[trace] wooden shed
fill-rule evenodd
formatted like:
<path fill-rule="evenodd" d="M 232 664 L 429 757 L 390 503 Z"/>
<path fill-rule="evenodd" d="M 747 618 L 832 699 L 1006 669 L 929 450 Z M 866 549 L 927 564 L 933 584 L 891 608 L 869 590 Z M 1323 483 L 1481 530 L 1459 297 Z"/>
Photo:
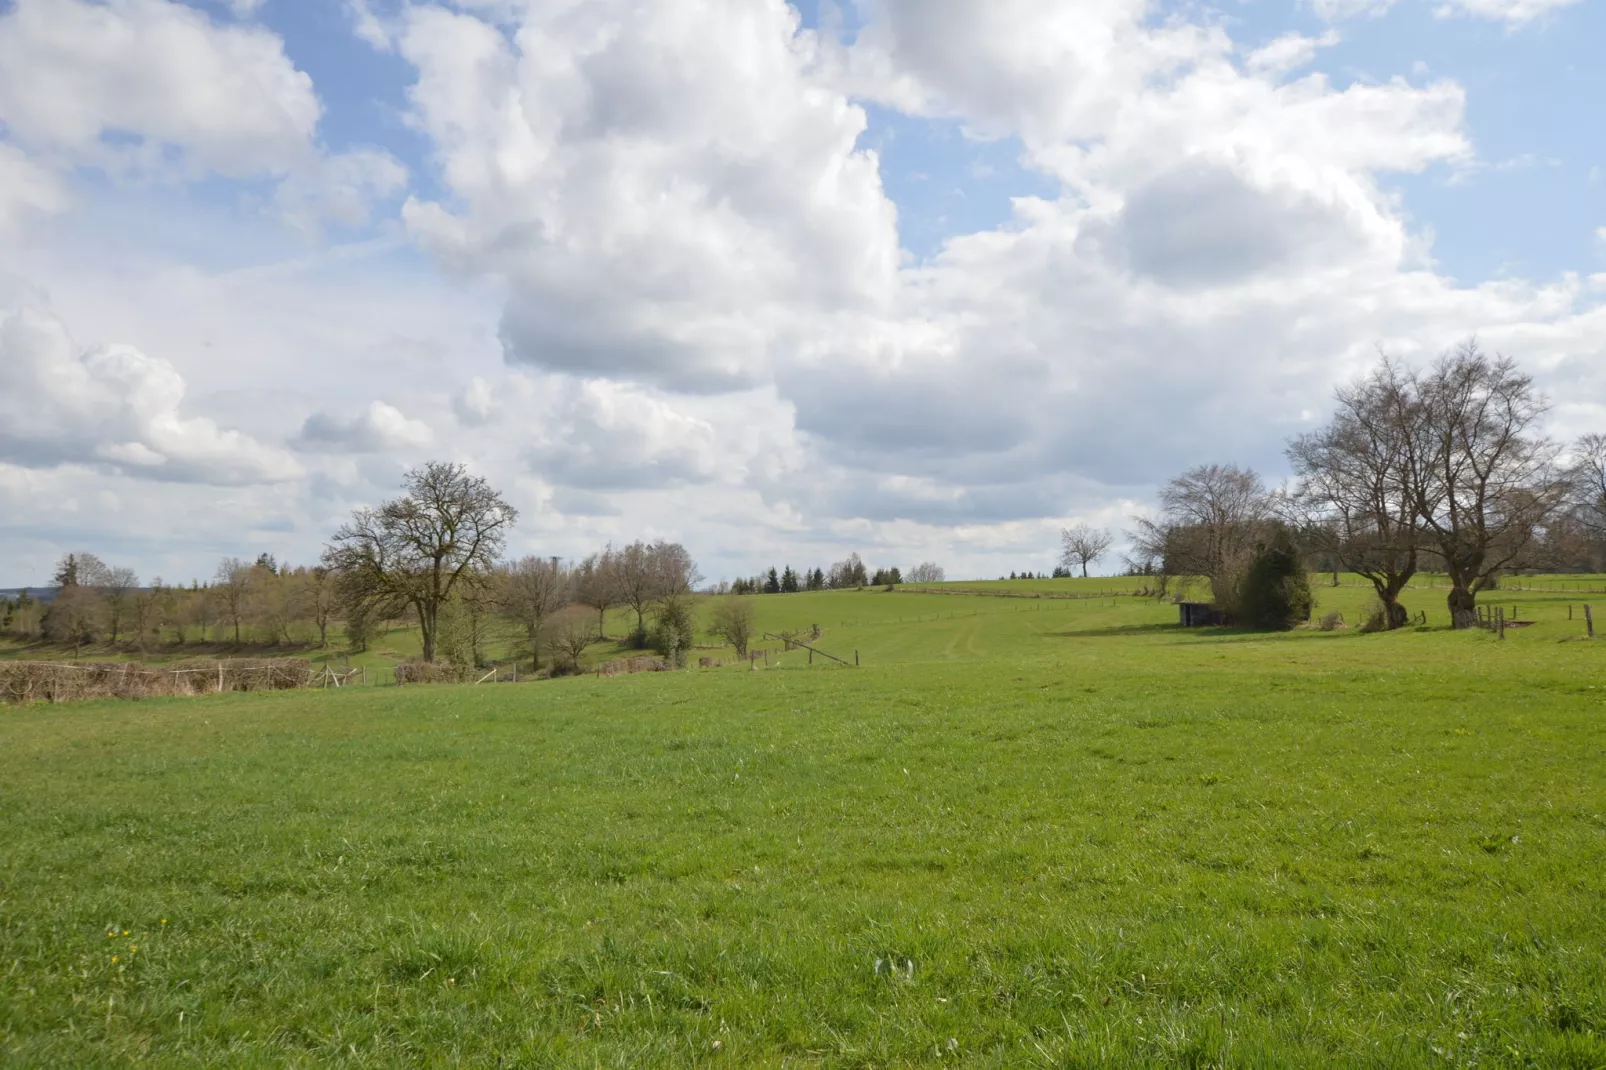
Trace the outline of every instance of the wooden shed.
<path fill-rule="evenodd" d="M 1180 624 L 1184 627 L 1201 627 L 1218 626 L 1225 623 L 1224 615 L 1210 603 L 1183 602 L 1179 604 Z"/>

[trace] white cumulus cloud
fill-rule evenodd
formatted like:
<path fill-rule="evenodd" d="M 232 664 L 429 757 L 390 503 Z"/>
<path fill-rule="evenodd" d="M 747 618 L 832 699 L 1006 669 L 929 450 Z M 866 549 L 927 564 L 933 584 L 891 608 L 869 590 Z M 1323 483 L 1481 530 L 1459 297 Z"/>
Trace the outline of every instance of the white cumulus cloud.
<path fill-rule="evenodd" d="M 322 111 L 309 77 L 291 64 L 277 35 L 256 26 L 214 24 L 203 12 L 169 0 L 111 0 L 107 4 L 76 0 L 19 0 L 0 20 L 0 116 L 14 140 L 45 155 L 112 167 L 156 163 L 172 148 L 182 152 L 191 167 L 233 176 L 286 172 L 311 153 L 310 140 Z M 123 135 L 133 141 L 108 140 L 106 135 Z"/>
<path fill-rule="evenodd" d="M 170 363 L 123 344 L 79 348 L 59 320 L 45 313 L 24 309 L 0 314 L 0 458 L 25 467 L 50 467 L 65 464 L 99 465 L 133 476 L 169 481 L 235 485 L 275 482 L 297 478 L 303 471 L 289 455 L 239 432 L 223 429 L 208 418 L 184 415 L 181 408 L 187 384 Z"/>
<path fill-rule="evenodd" d="M 419 125 L 436 141 L 446 184 L 464 209 L 414 201 L 405 215 L 418 240 L 459 271 L 502 279 L 509 293 L 501 332 L 509 360 L 553 370 L 617 375 L 694 390 L 721 389 L 762 380 L 777 347 L 802 319 L 886 302 L 897 285 L 895 210 L 882 191 L 876 156 L 856 146 L 867 120 L 862 110 L 812 80 L 813 39 L 798 32 L 798 13 L 780 0 L 650 3 L 637 1 L 527 8 L 511 37 L 481 19 L 435 7 L 413 8 L 399 47 L 420 73 L 412 92 Z"/>

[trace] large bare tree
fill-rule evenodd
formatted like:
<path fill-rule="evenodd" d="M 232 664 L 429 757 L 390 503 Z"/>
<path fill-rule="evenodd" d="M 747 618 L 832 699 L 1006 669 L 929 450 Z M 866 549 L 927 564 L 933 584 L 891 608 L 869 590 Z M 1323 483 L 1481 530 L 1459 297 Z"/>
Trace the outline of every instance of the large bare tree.
<path fill-rule="evenodd" d="M 495 564 L 518 512 L 482 478 L 473 476 L 460 464 L 433 462 L 408 472 L 403 479 L 404 495 L 375 509 L 360 509 L 336 532 L 324 552 L 324 565 L 340 573 L 348 589 L 373 602 L 402 601 L 415 610 L 420 624 L 424 661 L 435 660 L 440 608 L 455 591 L 484 577 Z"/>
<path fill-rule="evenodd" d="M 1555 465 L 1558 447 L 1536 430 L 1549 405 L 1510 358 L 1487 359 L 1474 342 L 1466 342 L 1414 379 L 1417 398 L 1409 439 L 1416 482 L 1413 488 L 1416 509 L 1452 584 L 1447 603 L 1456 629 L 1476 626 L 1476 595 L 1493 584 L 1500 571 L 1521 564 L 1545 524 L 1567 503 L 1569 486 Z"/>
<path fill-rule="evenodd" d="M 646 638 L 645 616 L 649 608 L 663 599 L 688 593 L 701 577 L 688 551 L 682 545 L 658 540 L 649 544 L 639 540 L 615 552 L 612 573 L 615 590 L 619 603 L 629 606 L 637 615 L 638 624 L 632 638 L 639 645 L 644 645 Z"/>
<path fill-rule="evenodd" d="M 1068 569 L 1079 567 L 1083 578 L 1088 577 L 1088 567 L 1100 559 L 1108 552 L 1114 541 L 1113 535 L 1106 529 L 1091 527 L 1083 522 L 1061 531 L 1062 545 L 1061 564 Z"/>
<path fill-rule="evenodd" d="M 1195 467 L 1169 481 L 1160 492 L 1161 516 L 1158 520 L 1139 518 L 1131 535 L 1136 558 L 1156 563 L 1163 577 L 1186 580 L 1202 576 L 1209 581 L 1215 602 L 1226 609 L 1234 606 L 1239 586 L 1275 515 L 1276 499 L 1255 471 L 1233 465 L 1208 464 Z"/>
<path fill-rule="evenodd" d="M 1329 425 L 1293 440 L 1287 452 L 1300 482 L 1290 504 L 1308 544 L 1330 556 L 1338 566 L 1366 577 L 1373 584 L 1389 629 L 1404 626 L 1409 616 L 1399 597 L 1417 571 L 1426 530 L 1418 509 L 1420 481 L 1412 433 L 1422 417 L 1410 374 L 1386 357 L 1366 379 L 1336 391 L 1337 411 Z"/>

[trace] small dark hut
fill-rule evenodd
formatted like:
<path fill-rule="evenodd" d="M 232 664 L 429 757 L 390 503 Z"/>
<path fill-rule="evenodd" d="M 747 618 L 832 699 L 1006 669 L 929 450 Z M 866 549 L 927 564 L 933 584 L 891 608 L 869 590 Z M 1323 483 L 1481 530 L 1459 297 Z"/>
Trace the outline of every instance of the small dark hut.
<path fill-rule="evenodd" d="M 1180 623 L 1184 627 L 1202 627 L 1219 626 L 1226 623 L 1225 617 L 1213 604 L 1205 603 L 1179 602 Z"/>

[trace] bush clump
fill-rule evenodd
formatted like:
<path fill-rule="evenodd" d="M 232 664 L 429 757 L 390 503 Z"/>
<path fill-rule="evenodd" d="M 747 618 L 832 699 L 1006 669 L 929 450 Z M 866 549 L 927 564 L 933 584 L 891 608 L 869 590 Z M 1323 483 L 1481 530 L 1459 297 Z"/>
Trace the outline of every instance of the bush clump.
<path fill-rule="evenodd" d="M 689 597 L 676 596 L 663 599 L 657 608 L 654 625 L 651 635 L 653 649 L 675 668 L 683 669 L 687 666 L 688 653 L 694 645 L 696 617 L 694 604 Z"/>
<path fill-rule="evenodd" d="M 394 672 L 398 685 L 464 682 L 468 675 L 467 670 L 451 661 L 426 662 L 418 661 L 410 661 L 396 665 Z"/>

